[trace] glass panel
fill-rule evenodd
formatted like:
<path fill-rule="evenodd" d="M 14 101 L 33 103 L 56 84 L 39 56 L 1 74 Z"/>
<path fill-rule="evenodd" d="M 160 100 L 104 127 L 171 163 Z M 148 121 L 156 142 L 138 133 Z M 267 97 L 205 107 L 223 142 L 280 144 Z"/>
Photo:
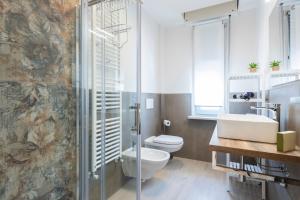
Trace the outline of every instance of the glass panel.
<path fill-rule="evenodd" d="M 136 119 L 137 110 L 135 106 L 138 100 L 137 85 L 137 38 L 137 5 L 135 1 L 114 0 L 112 1 L 101 1 L 89 6 L 89 25 L 88 29 L 89 51 L 89 65 L 90 115 L 90 170 L 92 173 L 90 180 L 90 199 L 118 199 L 125 187 L 130 186 L 130 197 L 127 199 L 135 199 L 136 195 L 136 179 L 137 165 L 136 158 L 137 142 Z"/>
<path fill-rule="evenodd" d="M 15 199 L 76 199 L 77 193 L 77 182 L 76 107 L 76 37 L 76 10 L 77 0 L 65 1 L 0 0 L 0 7 L 0 119 L 0 199 L 10 200 Z"/>

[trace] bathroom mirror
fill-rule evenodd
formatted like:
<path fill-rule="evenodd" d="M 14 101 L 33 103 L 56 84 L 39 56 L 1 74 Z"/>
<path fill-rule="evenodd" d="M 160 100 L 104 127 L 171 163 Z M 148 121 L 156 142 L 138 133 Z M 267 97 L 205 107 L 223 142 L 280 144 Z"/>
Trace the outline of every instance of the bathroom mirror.
<path fill-rule="evenodd" d="M 274 72 L 274 74 L 282 72 L 294 72 L 300 70 L 300 2 L 296 0 L 279 0 L 270 15 L 269 22 L 269 51 L 270 71 Z M 292 81 L 296 79 L 297 75 L 291 75 L 275 79 L 272 79 L 272 85 L 276 85 L 281 83 L 286 82 Z M 276 62 L 273 61 L 280 61 L 279 67 L 276 68 Z M 273 67 L 271 67 L 271 63 L 273 63 Z"/>

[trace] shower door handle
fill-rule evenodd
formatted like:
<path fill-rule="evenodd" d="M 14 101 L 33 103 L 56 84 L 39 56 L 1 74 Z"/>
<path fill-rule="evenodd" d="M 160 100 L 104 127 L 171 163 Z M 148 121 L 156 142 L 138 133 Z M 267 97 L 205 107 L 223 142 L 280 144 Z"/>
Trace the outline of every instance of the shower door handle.
<path fill-rule="evenodd" d="M 141 104 L 137 103 L 133 106 L 130 106 L 130 109 L 135 111 L 135 123 L 133 127 L 132 126 L 131 131 L 137 132 L 137 135 L 140 135 L 141 131 L 140 132 L 141 126 L 140 111 L 140 105 Z"/>

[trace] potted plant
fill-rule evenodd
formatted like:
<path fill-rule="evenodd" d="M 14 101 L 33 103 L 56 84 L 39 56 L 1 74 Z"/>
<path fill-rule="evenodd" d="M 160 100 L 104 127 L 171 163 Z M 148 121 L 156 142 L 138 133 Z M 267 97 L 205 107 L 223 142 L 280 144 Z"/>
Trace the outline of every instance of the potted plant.
<path fill-rule="evenodd" d="M 280 65 L 281 61 L 280 61 L 275 60 L 271 62 L 270 66 L 273 72 L 274 71 L 279 71 L 280 67 Z"/>
<path fill-rule="evenodd" d="M 251 73 L 253 73 L 257 72 L 258 66 L 258 64 L 253 62 L 254 63 L 250 63 L 249 65 L 249 69 Z"/>

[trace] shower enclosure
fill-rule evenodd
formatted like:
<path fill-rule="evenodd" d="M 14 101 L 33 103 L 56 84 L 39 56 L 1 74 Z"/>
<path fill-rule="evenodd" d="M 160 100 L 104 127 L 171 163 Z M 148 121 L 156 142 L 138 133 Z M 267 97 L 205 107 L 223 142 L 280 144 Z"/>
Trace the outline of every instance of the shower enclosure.
<path fill-rule="evenodd" d="M 80 187 L 80 199 L 99 199 L 103 200 L 107 199 L 121 188 L 126 182 L 128 178 L 123 175 L 122 168 L 122 152 L 130 147 L 136 156 L 136 164 L 135 185 L 136 199 L 140 199 L 141 185 L 141 174 L 140 149 L 141 145 L 140 126 L 141 74 L 141 2 L 134 0 L 82 0 L 81 4 L 80 21 L 80 70 L 79 74 L 80 86 L 80 97 L 78 113 L 80 124 L 79 130 L 80 134 L 80 158 L 79 165 L 80 179 L 79 183 Z"/>

